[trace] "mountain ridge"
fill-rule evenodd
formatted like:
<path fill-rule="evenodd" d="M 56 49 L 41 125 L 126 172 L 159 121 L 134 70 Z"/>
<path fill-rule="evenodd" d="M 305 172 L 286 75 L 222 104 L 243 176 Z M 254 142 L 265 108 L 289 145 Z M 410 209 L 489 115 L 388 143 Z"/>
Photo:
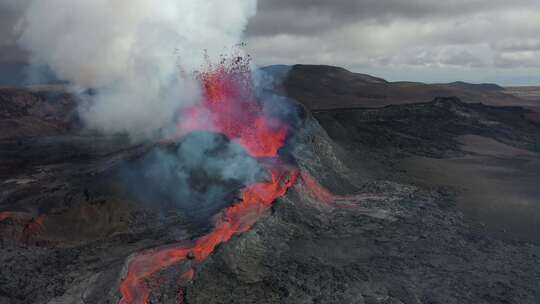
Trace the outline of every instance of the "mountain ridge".
<path fill-rule="evenodd" d="M 365 74 L 352 72 L 341 67 L 321 65 L 278 65 L 261 68 L 262 70 L 283 79 L 283 83 L 279 90 L 284 92 L 290 97 L 299 101 L 312 110 L 348 108 L 379 107 L 394 104 L 405 104 L 421 102 L 428 102 L 438 97 L 457 97 L 466 102 L 479 102 L 494 105 L 505 105 L 522 103 L 522 99 L 506 91 L 504 87 L 496 84 L 488 83 L 475 84 L 458 81 L 450 83 L 438 83 L 430 84 L 419 82 L 398 81 L 390 82 L 384 79 Z"/>

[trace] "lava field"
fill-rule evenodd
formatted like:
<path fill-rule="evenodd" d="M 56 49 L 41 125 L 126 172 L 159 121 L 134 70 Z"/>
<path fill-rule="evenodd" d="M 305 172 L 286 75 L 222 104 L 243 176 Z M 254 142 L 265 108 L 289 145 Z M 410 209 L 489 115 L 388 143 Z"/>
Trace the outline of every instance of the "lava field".
<path fill-rule="evenodd" d="M 516 223 L 511 220 L 511 212 L 538 213 L 536 188 L 526 183 L 537 180 L 540 148 L 540 124 L 527 118 L 529 110 L 519 107 L 500 107 L 440 97 L 430 102 L 401 104 L 377 108 L 316 109 L 284 97 L 272 101 L 270 113 L 244 77 L 248 70 L 228 70 L 223 66 L 199 75 L 206 92 L 205 105 L 188 109 L 176 132 L 159 141 L 134 144 L 124 136 L 105 136 L 77 131 L 80 125 L 69 104 L 69 96 L 59 92 L 38 93 L 21 90 L 2 90 L 0 114 L 14 126 L 0 143 L 0 303 L 20 304 L 101 303 L 141 304 L 148 303 L 405 303 L 538 303 L 540 299 L 540 245 L 536 236 L 520 233 L 523 224 L 529 232 L 540 227 L 536 217 Z M 483 172 L 461 173 L 459 162 L 490 164 L 492 171 L 485 173 L 505 187 L 468 189 L 460 182 Z M 520 197 L 529 204 L 482 213 L 481 206 L 466 205 L 471 197 L 484 201 L 491 190 L 498 196 Z M 522 176 L 523 188 L 507 188 L 510 173 Z M 226 169 L 232 163 L 242 165 L 233 169 L 246 174 L 229 176 Z M 27 129 L 29 119 L 43 122 L 43 129 Z M 47 99 L 64 100 L 60 108 L 47 105 Z M 209 114 L 213 124 L 199 124 Z"/>

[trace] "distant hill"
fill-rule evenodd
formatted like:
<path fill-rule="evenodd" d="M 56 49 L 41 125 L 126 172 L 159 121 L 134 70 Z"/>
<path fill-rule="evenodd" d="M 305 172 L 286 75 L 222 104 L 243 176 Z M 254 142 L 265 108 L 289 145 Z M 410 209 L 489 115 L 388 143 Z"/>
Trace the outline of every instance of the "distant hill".
<path fill-rule="evenodd" d="M 354 73 L 339 67 L 316 65 L 274 65 L 262 69 L 272 85 L 269 89 L 276 90 L 300 102 L 313 111 L 336 109 L 361 108 L 376 108 L 393 105 L 428 102 L 438 97 L 457 97 L 466 102 L 479 102 L 489 105 L 507 105 L 522 106 L 534 111 L 526 116 L 540 122 L 540 89 L 533 87 L 504 88 L 494 84 L 473 84 L 462 82 L 457 82 L 446 84 L 429 84 L 414 82 L 389 82 L 384 79 L 360 73 Z M 71 95 L 66 86 L 60 83 L 44 69 L 38 76 L 45 76 L 45 78 L 34 78 L 34 83 L 40 83 L 44 85 L 28 85 L 30 80 L 24 64 L 0 64 L 0 129 L 4 132 L 0 133 L 0 139 L 61 134 L 78 127 L 79 122 L 76 113 L 77 99 Z"/>
<path fill-rule="evenodd" d="M 415 82 L 390 82 L 383 79 L 360 73 L 355 73 L 339 67 L 319 65 L 301 65 L 285 66 L 281 65 L 262 68 L 270 73 L 278 73 L 283 80 L 282 90 L 289 96 L 301 102 L 311 109 L 359 108 L 366 107 L 380 107 L 395 104 L 404 104 L 430 101 L 437 97 L 457 97 L 466 102 L 479 102 L 495 105 L 506 105 L 519 102 L 520 98 L 510 94 L 502 87 L 495 84 L 473 84 L 462 82 L 457 82 L 446 84 L 430 84 Z"/>

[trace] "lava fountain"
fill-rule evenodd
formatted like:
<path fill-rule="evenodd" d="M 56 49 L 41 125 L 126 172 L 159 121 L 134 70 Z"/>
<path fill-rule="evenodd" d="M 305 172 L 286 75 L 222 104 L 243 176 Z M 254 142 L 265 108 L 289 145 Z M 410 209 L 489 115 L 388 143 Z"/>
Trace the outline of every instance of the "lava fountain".
<path fill-rule="evenodd" d="M 241 201 L 223 210 L 214 218 L 213 229 L 207 234 L 198 239 L 139 253 L 130 259 L 126 275 L 120 286 L 121 299 L 119 304 L 148 304 L 153 289 L 147 283 L 161 271 L 185 262 L 188 269 L 180 275 L 179 284 L 190 282 L 195 274 L 195 266 L 203 262 L 213 253 L 217 246 L 232 239 L 235 235 L 249 231 L 261 217 L 269 213 L 274 202 L 283 195 L 301 179 L 313 198 L 330 206 L 337 207 L 336 202 L 340 200 L 355 200 L 351 197 L 333 195 L 306 172 L 301 172 L 296 166 L 289 164 L 280 157 L 280 150 L 284 147 L 292 129 L 286 120 L 267 114 L 264 105 L 257 97 L 253 83 L 249 60 L 241 57 L 231 59 L 224 59 L 216 66 L 209 65 L 208 70 L 195 74 L 202 86 L 204 94 L 203 103 L 187 109 L 181 114 L 182 120 L 178 125 L 175 137 L 164 141 L 169 142 L 195 131 L 206 131 L 220 133 L 241 145 L 251 157 L 256 158 L 267 171 L 270 179 L 249 185 L 241 191 Z M 184 294 L 181 290 L 179 297 L 182 303 Z"/>
<path fill-rule="evenodd" d="M 208 71 L 195 74 L 202 85 L 204 96 L 202 104 L 186 109 L 178 126 L 176 137 L 181 137 L 193 131 L 207 131 L 220 133 L 243 146 L 249 155 L 260 160 L 270 175 L 269 180 L 248 185 L 241 193 L 240 202 L 224 210 L 215 217 L 213 230 L 195 241 L 188 241 L 175 245 L 157 249 L 135 255 L 129 262 L 126 276 L 120 285 L 121 298 L 120 304 L 147 304 L 152 291 L 146 282 L 163 270 L 189 260 L 195 265 L 204 261 L 215 249 L 219 244 L 229 241 L 234 235 L 249 231 L 261 217 L 269 212 L 275 200 L 285 195 L 288 189 L 295 184 L 299 175 L 298 169 L 285 163 L 279 159 L 279 151 L 285 144 L 289 131 L 288 125 L 282 120 L 265 114 L 264 106 L 256 97 L 249 60 L 239 57 L 230 60 L 223 60 L 216 66 L 209 65 Z M 192 267 L 182 275 L 182 281 L 190 281 L 195 272 Z"/>
<path fill-rule="evenodd" d="M 268 117 L 265 113 L 262 103 L 257 100 L 252 80 L 252 74 L 250 68 L 249 60 L 241 57 L 237 57 L 232 60 L 223 59 L 218 66 L 209 65 L 209 71 L 198 73 L 197 78 L 202 84 L 204 95 L 202 105 L 193 106 L 185 111 L 182 121 L 178 127 L 178 134 L 182 135 L 194 131 L 208 131 L 222 133 L 230 139 L 238 142 L 245 148 L 250 155 L 256 158 L 267 157 L 277 157 L 279 149 L 283 147 L 288 134 L 288 125 L 278 118 Z"/>

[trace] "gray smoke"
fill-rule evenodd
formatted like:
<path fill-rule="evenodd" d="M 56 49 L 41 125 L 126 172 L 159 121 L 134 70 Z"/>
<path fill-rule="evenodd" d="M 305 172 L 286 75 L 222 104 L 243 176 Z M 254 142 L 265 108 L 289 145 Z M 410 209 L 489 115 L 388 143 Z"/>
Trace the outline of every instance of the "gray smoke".
<path fill-rule="evenodd" d="M 211 60 L 215 60 L 240 41 L 249 18 L 256 14 L 257 0 L 159 0 L 99 0 L 85 1 L 63 0 L 30 0 L 23 19 L 19 24 L 19 29 L 22 33 L 19 44 L 30 52 L 35 65 L 49 65 L 61 79 L 69 81 L 82 90 L 89 88 L 97 89 L 98 94 L 93 96 L 81 109 L 81 115 L 89 128 L 108 133 L 126 132 L 138 138 L 149 138 L 173 123 L 178 111 L 188 105 L 198 102 L 199 94 L 198 84 L 191 76 L 193 71 L 202 68 L 205 52 Z"/>
<path fill-rule="evenodd" d="M 240 189 L 254 183 L 268 178 L 267 174 L 258 161 L 248 156 L 243 148 L 235 142 L 231 142 L 223 135 L 206 132 L 196 132 L 186 136 L 178 142 L 159 146 L 147 155 L 126 167 L 121 173 L 128 189 L 142 201 L 148 202 L 153 206 L 158 206 L 183 210 L 193 218 L 197 219 L 206 220 L 218 211 L 234 202 Z"/>
<path fill-rule="evenodd" d="M 91 0 L 30 0 L 24 19 L 20 24 L 22 35 L 19 44 L 31 53 L 34 64 L 50 66 L 59 77 L 74 84 L 74 89 L 86 92 L 90 87 L 95 94 L 81 94 L 82 102 L 80 113 L 88 128 L 106 133 L 126 133 L 136 139 L 163 139 L 169 132 L 174 133 L 182 109 L 200 102 L 201 88 L 193 73 L 208 63 L 217 63 L 223 54 L 243 55 L 237 47 L 248 21 L 256 12 L 257 0 Z M 129 191 L 154 206 L 181 208 L 196 218 L 206 218 L 234 201 L 240 189 L 255 182 L 267 179 L 268 175 L 256 159 L 251 158 L 241 146 L 219 134 L 201 132 L 188 135 L 174 143 L 157 145 L 149 154 L 125 167 L 119 175 Z M 278 98 L 262 98 L 269 100 L 264 112 L 271 116 L 289 116 L 289 110 L 281 106 Z M 262 88 L 261 95 L 273 96 L 261 85 L 270 81 L 257 74 L 253 78 Z"/>

